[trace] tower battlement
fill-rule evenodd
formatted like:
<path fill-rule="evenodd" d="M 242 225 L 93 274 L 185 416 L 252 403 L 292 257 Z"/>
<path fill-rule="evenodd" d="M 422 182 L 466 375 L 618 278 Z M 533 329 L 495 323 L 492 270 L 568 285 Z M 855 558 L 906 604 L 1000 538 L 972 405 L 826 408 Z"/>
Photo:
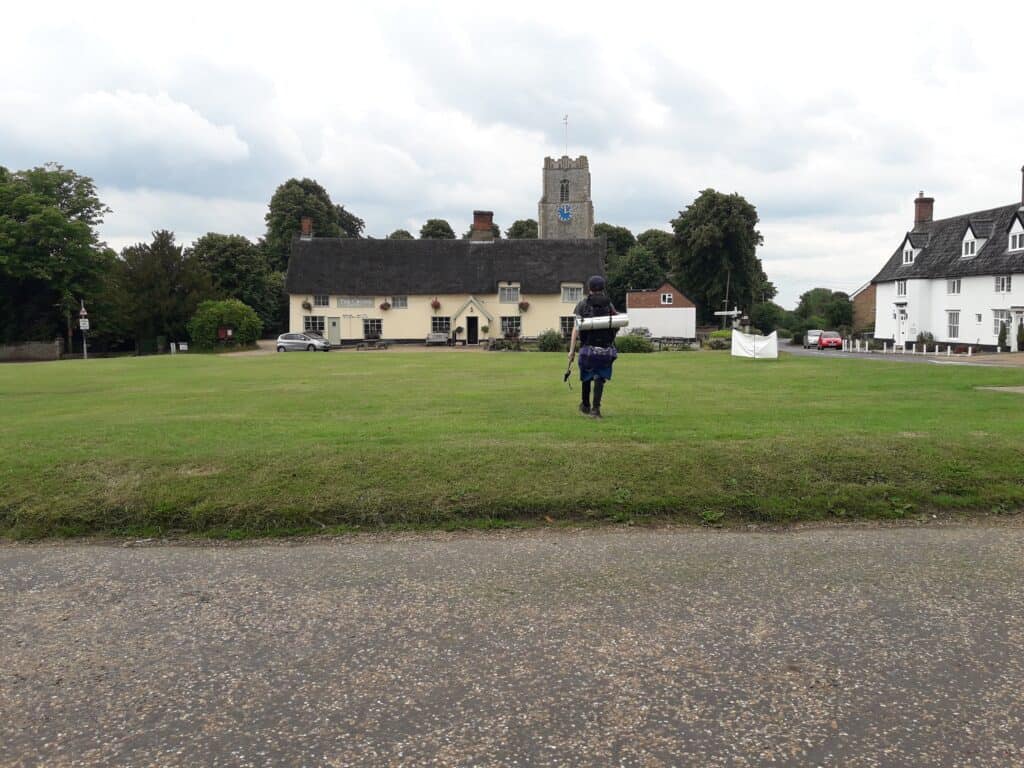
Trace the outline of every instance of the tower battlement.
<path fill-rule="evenodd" d="M 566 154 L 561 157 L 556 159 L 551 157 L 545 157 L 544 162 L 544 170 L 589 170 L 588 159 L 584 154 L 575 159 L 571 158 Z"/>

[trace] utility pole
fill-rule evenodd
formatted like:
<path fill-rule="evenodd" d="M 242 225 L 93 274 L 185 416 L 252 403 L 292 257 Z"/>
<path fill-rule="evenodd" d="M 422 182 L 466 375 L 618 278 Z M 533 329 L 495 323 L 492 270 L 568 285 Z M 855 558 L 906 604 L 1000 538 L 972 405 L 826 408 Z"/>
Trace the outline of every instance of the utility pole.
<path fill-rule="evenodd" d="M 81 306 L 79 314 L 79 325 L 82 333 L 83 341 L 83 360 L 88 360 L 87 345 L 87 336 L 90 326 L 87 312 L 84 306 L 84 298 L 81 302 Z"/>

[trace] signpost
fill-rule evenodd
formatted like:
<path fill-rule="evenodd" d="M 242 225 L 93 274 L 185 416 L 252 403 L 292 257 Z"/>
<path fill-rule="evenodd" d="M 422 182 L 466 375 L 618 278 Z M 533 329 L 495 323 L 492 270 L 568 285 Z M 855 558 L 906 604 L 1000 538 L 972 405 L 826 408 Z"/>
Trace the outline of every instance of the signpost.
<path fill-rule="evenodd" d="M 87 333 L 90 329 L 90 325 L 87 312 L 84 306 L 84 300 L 82 300 L 79 315 L 79 325 L 82 333 L 83 345 L 83 360 L 87 360 Z"/>

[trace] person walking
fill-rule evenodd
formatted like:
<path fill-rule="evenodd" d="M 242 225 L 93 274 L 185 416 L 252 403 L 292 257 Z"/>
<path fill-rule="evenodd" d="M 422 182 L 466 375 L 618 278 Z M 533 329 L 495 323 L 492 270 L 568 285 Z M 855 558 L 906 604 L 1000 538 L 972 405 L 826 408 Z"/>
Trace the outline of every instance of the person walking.
<path fill-rule="evenodd" d="M 583 399 L 578 407 L 581 414 L 597 419 L 602 419 L 601 407 L 605 383 L 612 378 L 612 366 L 617 355 L 614 342 L 618 329 L 581 330 L 577 321 L 573 327 L 568 356 L 570 366 L 574 358 L 578 340 L 580 344 L 578 365 Z M 577 304 L 574 310 L 575 316 L 580 319 L 610 316 L 618 314 L 605 292 L 605 279 L 596 275 L 587 280 L 588 295 Z"/>

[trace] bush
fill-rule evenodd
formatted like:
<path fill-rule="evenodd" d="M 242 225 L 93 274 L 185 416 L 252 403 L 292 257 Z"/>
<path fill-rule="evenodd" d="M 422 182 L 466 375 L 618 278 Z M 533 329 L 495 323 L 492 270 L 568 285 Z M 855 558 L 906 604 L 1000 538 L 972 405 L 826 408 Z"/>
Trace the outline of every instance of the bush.
<path fill-rule="evenodd" d="M 801 345 L 803 344 L 805 332 L 803 331 L 796 331 L 792 333 L 791 343 L 795 345 Z"/>
<path fill-rule="evenodd" d="M 231 346 L 251 346 L 256 342 L 262 331 L 263 324 L 256 312 L 251 307 L 236 299 L 228 299 L 217 301 L 205 301 L 200 304 L 196 312 L 187 324 L 187 329 L 192 342 L 198 349 L 211 349 L 218 345 Z M 232 328 L 232 335 L 230 339 L 218 339 L 218 332 L 221 327 Z"/>
<path fill-rule="evenodd" d="M 542 332 L 538 337 L 538 350 L 542 352 L 554 352 L 565 351 L 567 347 L 566 341 L 558 331 L 550 329 Z"/>
<path fill-rule="evenodd" d="M 1022 323 L 1017 326 L 1016 340 L 1017 346 L 1017 351 L 1020 352 L 1024 351 L 1024 323 Z"/>
<path fill-rule="evenodd" d="M 929 332 L 918 332 L 916 339 L 916 343 L 919 345 L 933 345 L 935 341 L 933 334 Z"/>
<path fill-rule="evenodd" d="M 617 337 L 615 341 L 615 346 L 620 353 L 650 353 L 654 351 L 653 343 L 647 337 L 631 334 Z"/>
<path fill-rule="evenodd" d="M 1000 322 L 1000 327 L 997 341 L 999 349 L 1006 349 L 1007 339 L 1007 327 L 1005 322 Z"/>
<path fill-rule="evenodd" d="M 713 337 L 709 339 L 708 347 L 713 350 L 727 350 L 731 349 L 731 340 L 720 337 Z"/>
<path fill-rule="evenodd" d="M 732 331 L 731 329 L 724 329 L 722 330 L 717 330 L 710 333 L 709 338 L 714 339 L 725 339 L 731 341 Z"/>
<path fill-rule="evenodd" d="M 787 329 L 783 328 L 776 328 L 777 338 L 782 339 L 790 339 L 793 337 L 793 333 Z"/>

